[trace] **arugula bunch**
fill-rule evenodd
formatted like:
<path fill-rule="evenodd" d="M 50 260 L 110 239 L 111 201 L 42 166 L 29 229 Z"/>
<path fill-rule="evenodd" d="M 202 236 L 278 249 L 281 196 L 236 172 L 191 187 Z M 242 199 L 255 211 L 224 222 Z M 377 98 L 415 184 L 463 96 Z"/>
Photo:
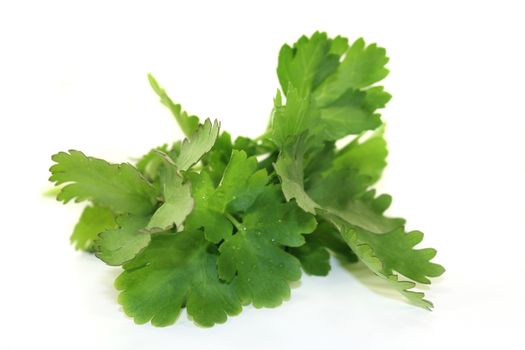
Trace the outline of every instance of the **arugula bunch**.
<path fill-rule="evenodd" d="M 111 164 L 74 150 L 54 154 L 50 180 L 61 187 L 57 199 L 64 202 L 89 202 L 74 230 L 72 240 L 78 249 L 94 252 L 105 263 L 124 268 L 114 284 L 120 292 L 118 300 L 127 314 L 140 324 L 150 322 L 157 327 L 173 324 L 184 307 L 195 322 L 202 326 L 211 326 L 241 312 L 242 306 L 252 304 L 257 308 L 278 306 L 290 296 L 290 282 L 298 280 L 303 269 L 307 274 L 323 276 L 329 273 L 331 254 L 347 264 L 361 261 L 378 276 L 386 280 L 415 305 L 430 309 L 432 305 L 421 292 L 414 291 L 415 283 L 430 284 L 429 277 L 441 276 L 444 267 L 431 262 L 436 254 L 434 249 L 413 249 L 424 237 L 420 231 L 405 231 L 403 219 L 384 216 L 392 198 L 385 194 L 378 195 L 371 187 L 378 181 L 386 164 L 387 150 L 379 111 L 392 97 L 378 84 L 388 73 L 386 66 L 388 59 L 384 49 L 359 39 L 349 46 L 348 39 L 339 36 L 332 39 L 317 31 L 310 37 L 301 37 L 293 46 L 285 45 L 280 49 L 277 72 L 281 88 L 276 95 L 269 125 L 265 133 L 257 139 L 238 137 L 233 141 L 228 133 L 220 131 L 220 123 L 192 116 L 171 100 L 150 74 L 150 83 L 162 102 L 171 112 L 187 137 L 184 141 L 156 147 L 134 164 Z M 336 141 L 350 135 L 355 137 L 342 147 L 336 147 Z"/>

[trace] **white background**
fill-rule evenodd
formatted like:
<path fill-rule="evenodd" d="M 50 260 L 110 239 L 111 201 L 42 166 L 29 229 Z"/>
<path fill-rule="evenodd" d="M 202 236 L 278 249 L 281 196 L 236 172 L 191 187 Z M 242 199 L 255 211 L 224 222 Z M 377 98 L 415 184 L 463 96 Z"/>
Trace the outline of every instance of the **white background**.
<path fill-rule="evenodd" d="M 227 2 L 175 2 L 49 1 L 1 1 L 0 8 L 0 141 L 1 148 L 0 349 L 295 349 L 343 348 L 362 349 L 440 349 L 481 348 L 524 349 L 525 300 L 525 225 L 524 20 L 520 2 L 400 1 Z M 275 69 L 279 46 L 318 29 L 356 39 L 359 35 L 388 49 L 390 74 L 383 84 L 394 97 L 384 112 L 390 151 L 389 164 L 379 188 L 395 196 L 390 214 L 408 217 L 408 229 L 422 229 L 426 234 L 423 245 L 438 248 L 437 261 L 448 270 L 426 293 L 436 306 L 432 313 L 413 307 L 386 290 L 379 280 L 357 265 L 351 273 L 336 264 L 327 278 L 305 276 L 289 302 L 278 308 L 258 310 L 249 307 L 223 325 L 207 329 L 197 327 L 183 314 L 175 325 L 165 328 L 137 326 L 120 311 L 112 283 L 119 270 L 106 267 L 94 257 L 74 251 L 67 240 L 81 207 L 65 206 L 40 196 L 46 188 L 51 153 L 72 148 L 114 161 L 125 161 L 156 145 L 182 136 L 147 84 L 146 73 L 152 71 L 174 99 L 201 117 L 220 118 L 223 128 L 235 135 L 257 136 L 264 130 L 277 84 Z"/>

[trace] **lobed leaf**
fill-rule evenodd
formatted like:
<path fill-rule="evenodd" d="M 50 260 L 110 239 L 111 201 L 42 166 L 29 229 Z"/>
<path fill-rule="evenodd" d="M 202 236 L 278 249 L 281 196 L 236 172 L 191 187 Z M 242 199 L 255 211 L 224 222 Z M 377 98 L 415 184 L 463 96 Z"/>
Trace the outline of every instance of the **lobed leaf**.
<path fill-rule="evenodd" d="M 307 134 L 303 134 L 295 140 L 295 142 L 282 149 L 274 166 L 276 174 L 279 176 L 283 193 L 287 201 L 295 199 L 298 206 L 308 213 L 315 214 L 315 210 L 320 207 L 306 192 L 304 186 L 303 162 L 308 142 L 308 138 Z"/>
<path fill-rule="evenodd" d="M 50 168 L 51 174 L 50 181 L 54 182 L 56 186 L 66 184 L 57 195 L 57 199 L 66 203 L 73 199 L 77 202 L 89 200 L 100 206 L 108 208 L 117 213 L 129 213 L 140 215 L 151 213 L 155 207 L 157 194 L 153 186 L 145 180 L 141 174 L 131 165 L 127 163 L 118 164 L 112 164 L 100 159 L 85 156 L 81 151 L 70 150 L 69 153 L 61 152 L 51 157 L 57 163 Z"/>
<path fill-rule="evenodd" d="M 389 60 L 386 54 L 386 50 L 377 46 L 375 43 L 367 46 L 362 38 L 354 42 L 346 53 L 344 58 L 336 71 L 322 83 L 316 91 L 317 99 L 321 105 L 338 98 L 349 90 L 354 90 L 368 87 L 385 78 L 389 72 L 385 66 Z"/>
<path fill-rule="evenodd" d="M 197 231 L 183 231 L 175 234 L 159 235 L 153 236 L 151 244 L 135 258 L 123 266 L 124 271 L 115 282 L 116 288 L 121 291 L 118 300 L 125 312 L 139 324 L 150 322 L 155 326 L 167 326 L 175 322 L 184 306 L 196 324 L 207 327 L 226 322 L 228 316 L 232 316 L 240 313 L 242 309 L 234 284 L 228 284 L 220 281 L 217 274 L 217 254 L 209 249 L 210 245 L 204 238 L 203 232 Z"/>
<path fill-rule="evenodd" d="M 218 136 L 220 127 L 219 123 L 215 120 L 212 125 L 211 120 L 206 119 L 205 123 L 199 126 L 193 134 L 183 141 L 180 152 L 175 161 L 176 168 L 181 171 L 185 171 L 195 164 L 208 152 L 212 149 Z"/>
<path fill-rule="evenodd" d="M 382 196 L 374 198 L 374 192 L 370 192 L 361 198 L 352 202 L 343 210 L 327 209 L 324 215 L 338 228 L 342 236 L 352 250 L 375 274 L 389 281 L 392 286 L 398 290 L 416 305 L 429 309 L 433 306 L 431 302 L 423 299 L 424 293 L 408 291 L 416 285 L 409 281 L 400 281 L 397 272 L 416 282 L 430 284 L 428 277 L 438 277 L 444 272 L 444 268 L 440 265 L 430 262 L 437 252 L 433 249 L 414 249 L 414 246 L 421 242 L 423 235 L 420 231 L 405 232 L 404 225 L 404 220 L 387 218 L 383 214 L 390 203 L 390 199 Z"/>
<path fill-rule="evenodd" d="M 303 235 L 312 232 L 315 228 L 316 222 L 313 216 L 303 212 L 292 202 L 284 203 L 278 187 L 269 185 L 254 204 L 246 213 L 243 223 L 238 227 L 239 231 L 234 235 L 226 239 L 219 249 L 220 253 L 218 263 L 219 274 L 222 279 L 230 281 L 236 276 L 235 281 L 238 292 L 243 303 L 252 303 L 256 307 L 274 307 L 279 305 L 290 296 L 289 282 L 298 280 L 301 274 L 299 261 L 293 256 L 283 250 L 281 246 L 298 247 L 305 243 Z"/>
<path fill-rule="evenodd" d="M 151 232 L 160 232 L 168 230 L 174 226 L 180 228 L 186 218 L 191 212 L 194 206 L 194 201 L 191 195 L 191 187 L 189 183 L 183 183 L 183 179 L 176 167 L 168 156 L 164 154 L 164 161 L 165 165 L 161 174 L 162 193 L 164 202 L 155 212 L 149 221 L 145 229 Z"/>
<path fill-rule="evenodd" d="M 118 228 L 105 231 L 99 234 L 98 238 L 95 242 L 96 252 L 96 256 L 107 264 L 115 266 L 121 265 L 135 257 L 141 251 L 150 244 L 151 238 L 150 233 L 145 233 L 144 229 L 149 220 L 148 217 L 125 215 L 117 218 Z"/>
<path fill-rule="evenodd" d="M 188 216 L 186 224 L 189 229 L 195 229 L 204 228 L 206 238 L 215 244 L 228 237 L 232 234 L 233 227 L 227 215 L 233 213 L 247 210 L 261 193 L 268 180 L 266 170 L 257 170 L 257 161 L 255 157 L 248 157 L 244 151 L 233 150 L 228 164 L 219 184 L 216 188 L 210 175 L 204 171 L 199 174 L 193 173 L 189 175 L 193 190 L 193 196 L 195 200 L 195 210 Z"/>
<path fill-rule="evenodd" d="M 310 38 L 303 36 L 291 47 L 286 44 L 280 49 L 277 71 L 278 78 L 282 88 L 286 95 L 288 95 L 288 89 L 290 84 L 297 89 L 300 95 L 304 96 L 314 89 L 331 74 L 338 68 L 340 56 L 346 51 L 348 44 L 346 38 L 338 37 L 333 40 L 328 38 L 326 33 L 316 32 Z"/>

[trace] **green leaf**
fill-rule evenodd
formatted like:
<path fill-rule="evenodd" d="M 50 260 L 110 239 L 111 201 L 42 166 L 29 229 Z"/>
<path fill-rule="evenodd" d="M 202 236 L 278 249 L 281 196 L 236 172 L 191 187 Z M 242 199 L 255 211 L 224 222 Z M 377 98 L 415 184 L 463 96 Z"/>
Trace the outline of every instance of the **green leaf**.
<path fill-rule="evenodd" d="M 273 125 L 273 140 L 282 133 L 286 135 L 298 135 L 303 131 L 308 129 L 310 134 L 316 136 L 320 141 L 337 140 L 347 135 L 360 133 L 366 130 L 373 130 L 381 124 L 380 115 L 374 112 L 379 108 L 383 108 L 392 97 L 379 86 L 368 87 L 384 78 L 389 72 L 384 66 L 388 61 L 385 50 L 373 44 L 366 47 L 362 39 L 357 40 L 349 49 L 346 38 L 338 37 L 334 40 L 327 38 L 326 34 L 317 32 L 311 38 L 303 37 L 292 46 L 284 45 L 279 55 L 278 75 L 281 86 L 287 97 L 286 107 L 276 105 L 274 111 L 273 124 L 280 120 L 290 120 L 288 124 Z M 306 125 L 304 116 L 317 116 Z M 277 137 L 277 144 L 282 146 L 287 140 Z M 290 105 L 289 116 L 283 117 Z M 295 127 L 301 130 L 288 130 Z M 297 108 L 299 100 L 303 103 Z M 344 54 L 343 61 L 339 61 Z M 275 101 L 281 101 L 279 97 Z"/>
<path fill-rule="evenodd" d="M 181 142 L 176 142 L 170 147 L 166 144 L 162 145 L 151 150 L 137 161 L 136 166 L 137 170 L 147 179 L 152 182 L 158 181 L 164 162 L 161 153 L 167 154 L 170 158 L 175 159 L 180 151 L 180 146 Z"/>
<path fill-rule="evenodd" d="M 316 241 L 320 245 L 324 247 L 329 251 L 343 264 L 354 263 L 358 261 L 357 257 L 344 240 L 338 230 L 330 223 L 321 219 L 315 231 L 307 237 L 307 239 Z"/>
<path fill-rule="evenodd" d="M 69 153 L 61 152 L 52 156 L 53 161 L 57 163 L 50 168 L 52 174 L 49 180 L 57 185 L 66 184 L 58 194 L 57 199 L 66 203 L 73 199 L 77 202 L 89 200 L 100 206 L 106 207 L 117 213 L 129 213 L 140 215 L 151 213 L 155 207 L 157 194 L 153 186 L 147 182 L 133 166 L 127 163 L 118 164 L 112 164 L 100 159 L 85 156 L 81 151 L 70 150 Z"/>
<path fill-rule="evenodd" d="M 279 305 L 290 296 L 289 282 L 298 280 L 301 274 L 299 261 L 293 256 L 283 250 L 281 245 L 292 247 L 300 246 L 305 243 L 303 235 L 311 232 L 315 229 L 316 223 L 314 217 L 302 211 L 292 202 L 284 203 L 282 196 L 277 186 L 269 186 L 247 212 L 242 223 L 238 227 L 238 233 L 226 239 L 219 249 L 220 253 L 218 264 L 219 274 L 222 279 L 229 281 L 236 277 L 234 281 L 237 285 L 237 289 L 243 303 L 252 303 L 256 307 L 274 307 Z"/>
<path fill-rule="evenodd" d="M 207 119 L 203 125 L 199 125 L 198 129 L 188 138 L 182 142 L 180 153 L 175 161 L 175 164 L 180 171 L 185 171 L 195 164 L 208 152 L 212 149 L 217 139 L 220 127 L 219 123 L 215 120 L 212 125 L 211 120 Z"/>
<path fill-rule="evenodd" d="M 314 232 L 305 237 L 306 241 L 303 246 L 292 248 L 288 248 L 288 251 L 299 259 L 304 270 L 307 274 L 319 276 L 326 276 L 330 269 L 330 252 L 342 263 L 345 264 L 354 263 L 358 261 L 357 257 L 344 240 L 339 232 L 331 223 L 321 220 L 318 224 Z"/>
<path fill-rule="evenodd" d="M 387 164 L 386 159 L 388 154 L 387 145 L 384 136 L 384 126 L 378 129 L 371 135 L 364 140 L 362 136 L 355 139 L 340 151 L 334 161 L 334 169 L 354 169 L 360 174 L 369 178 L 368 185 L 371 185 L 379 180 L 383 171 Z"/>
<path fill-rule="evenodd" d="M 115 227 L 116 226 L 115 217 L 113 213 L 109 209 L 97 206 L 87 206 L 83 211 L 78 222 L 75 227 L 72 235 L 71 236 L 71 241 L 75 246 L 75 250 L 94 251 L 93 242 L 96 240 L 99 233 Z"/>
<path fill-rule="evenodd" d="M 190 136 L 197 130 L 199 123 L 199 118 L 195 116 L 190 116 L 187 112 L 183 110 L 180 104 L 176 104 L 172 101 L 163 88 L 162 88 L 151 74 L 148 74 L 148 79 L 152 88 L 155 92 L 160 98 L 161 103 L 167 107 L 171 112 L 175 118 L 181 129 L 186 136 Z"/>
<path fill-rule="evenodd" d="M 357 90 L 348 90 L 337 99 L 327 104 L 320 106 L 320 137 L 323 140 L 335 141 L 348 135 L 358 134 L 367 130 L 373 130 L 381 125 L 380 115 L 374 112 L 375 110 L 368 105 L 367 93 Z"/>
<path fill-rule="evenodd" d="M 297 137 L 318 125 L 319 117 L 318 112 L 312 104 L 311 98 L 307 97 L 301 97 L 295 88 L 291 87 L 288 92 L 287 102 L 285 106 L 280 105 L 280 98 L 276 98 L 275 107 L 272 116 L 270 127 L 270 139 L 281 148 L 292 142 Z"/>
<path fill-rule="evenodd" d="M 328 205 L 324 206 L 324 209 L 328 210 L 355 226 L 374 233 L 383 234 L 391 231 L 405 224 L 405 220 L 400 218 L 391 218 L 383 215 L 384 211 L 390 206 L 391 200 L 391 196 L 385 194 L 375 197 L 375 191 L 372 190 L 352 199 L 348 199 L 344 206 L 336 207 L 332 207 Z"/>
<path fill-rule="evenodd" d="M 176 167 L 168 156 L 164 154 L 164 161 L 165 165 L 161 174 L 162 193 L 164 202 L 154 213 L 145 229 L 151 232 L 159 232 L 168 230 L 175 226 L 178 228 L 183 224 L 185 219 L 191 212 L 194 206 L 194 201 L 191 195 L 191 187 L 189 183 L 183 183 L 183 179 L 178 172 Z"/>
<path fill-rule="evenodd" d="M 336 210 L 328 209 L 325 214 L 329 219 L 339 230 L 344 239 L 353 251 L 375 274 L 387 280 L 392 286 L 398 290 L 416 305 L 429 309 L 432 307 L 432 303 L 424 299 L 424 293 L 408 291 L 416 285 L 409 281 L 400 281 L 397 272 L 417 282 L 430 284 L 428 277 L 438 277 L 444 272 L 444 267 L 429 261 L 437 254 L 434 249 L 423 249 L 417 250 L 413 247 L 423 240 L 423 235 L 420 231 L 405 232 L 403 219 L 395 219 L 387 218 L 383 214 L 390 204 L 390 196 L 382 196 L 375 198 L 373 190 L 361 198 L 349 202 L 348 206 L 343 210 Z"/>
<path fill-rule="evenodd" d="M 213 148 L 202 158 L 202 162 L 205 167 L 207 172 L 212 178 L 215 184 L 218 185 L 223 175 L 225 169 L 230 159 L 233 148 L 230 134 L 226 132 L 222 132 L 217 139 Z"/>
<path fill-rule="evenodd" d="M 344 207 L 351 199 L 363 194 L 372 184 L 378 181 L 386 164 L 387 150 L 384 138 L 384 128 L 381 127 L 363 141 L 363 135 L 355 139 L 336 154 L 331 146 L 319 152 L 311 160 L 305 185 L 306 191 L 313 200 L 325 207 L 337 208 Z"/>
<path fill-rule="evenodd" d="M 235 285 L 221 282 L 217 274 L 217 255 L 206 241 L 202 233 L 198 231 L 187 232 L 183 231 L 175 234 L 161 235 L 154 236 L 149 246 L 134 259 L 123 266 L 125 271 L 117 278 L 115 285 L 121 292 L 118 299 L 124 310 L 136 323 L 141 324 L 149 322 L 156 326 L 167 326 L 175 322 L 184 306 L 188 313 L 197 324 L 206 327 L 210 327 L 217 323 L 224 323 L 228 316 L 239 314 L 242 310 L 241 305 L 235 290 Z"/>
<path fill-rule="evenodd" d="M 212 207 L 210 199 L 213 195 L 215 191 L 214 183 L 211 177 L 206 171 L 202 171 L 200 174 L 194 173 L 189 174 L 192 188 L 192 195 L 195 201 L 195 206 L 193 210 L 187 218 L 185 224 L 186 230 L 195 230 L 203 228 L 207 239 L 212 242 L 217 243 L 223 239 L 231 235 L 233 230 L 233 226 L 229 220 L 221 212 L 216 210 Z"/>
<path fill-rule="evenodd" d="M 309 235 L 306 239 L 305 244 L 299 247 L 289 249 L 289 252 L 297 258 L 298 258 L 304 271 L 309 275 L 324 276 L 328 275 L 330 268 L 330 254 L 320 242 Z"/>
<path fill-rule="evenodd" d="M 280 178 L 282 190 L 287 201 L 295 199 L 299 207 L 309 213 L 315 214 L 315 209 L 320 207 L 317 203 L 311 199 L 309 195 L 305 192 L 304 185 L 303 162 L 308 142 L 307 134 L 304 134 L 297 138 L 295 142 L 283 149 L 279 155 L 277 160 L 274 166 L 276 173 Z"/>
<path fill-rule="evenodd" d="M 366 243 L 355 230 L 342 226 L 341 233 L 345 240 L 362 261 L 377 275 L 388 281 L 391 286 L 402 294 L 412 303 L 417 306 L 430 310 L 433 306 L 432 302 L 424 299 L 424 293 L 411 290 L 417 285 L 413 282 L 400 280 L 398 275 L 392 272 L 391 268 L 385 263 L 385 257 L 376 252 L 377 247 Z M 429 250 L 423 254 L 418 255 L 424 263 L 424 267 L 419 268 L 421 274 L 435 277 L 440 275 L 445 271 L 440 265 L 434 264 L 428 262 L 433 256 Z M 411 249 L 414 239 L 414 235 L 400 233 L 408 237 L 402 244 L 406 244 L 406 249 Z M 379 243 L 379 248 L 385 248 L 387 243 L 384 240 L 383 244 Z M 408 263 L 411 259 L 403 258 L 403 263 Z M 411 254 L 410 257 L 412 257 L 419 254 Z M 391 234 L 398 236 L 400 235 L 396 233 Z M 412 251 L 418 252 L 416 249 Z M 420 259 L 413 259 L 417 261 Z M 431 264 L 430 268 L 427 266 Z M 402 232 L 401 230 L 396 232 Z"/>
<path fill-rule="evenodd" d="M 247 137 L 244 137 L 240 136 L 235 139 L 233 146 L 234 149 L 241 150 L 245 151 L 248 156 L 256 156 L 261 154 L 261 149 L 260 151 L 261 146 L 254 140 Z M 264 150 L 263 153 L 265 153 Z"/>
<path fill-rule="evenodd" d="M 443 267 L 429 261 L 436 256 L 436 250 L 431 248 L 419 249 L 413 249 L 415 245 L 419 244 L 423 239 L 423 233 L 419 231 L 404 232 L 403 226 L 394 230 L 384 234 L 377 234 L 360 229 L 356 229 L 357 234 L 359 241 L 369 245 L 373 249 L 374 253 L 382 262 L 384 272 L 391 274 L 395 271 L 417 282 L 430 285 L 430 280 L 426 277 L 439 277 L 444 271 Z"/>
<path fill-rule="evenodd" d="M 383 86 L 374 86 L 365 90 L 366 94 L 365 100 L 365 104 L 369 109 L 374 110 L 380 109 L 385 107 L 392 97 L 389 93 L 385 91 Z"/>
<path fill-rule="evenodd" d="M 338 67 L 336 72 L 322 82 L 316 92 L 316 97 L 319 103 L 323 105 L 338 98 L 350 89 L 353 90 L 365 88 L 385 78 L 389 72 L 385 66 L 388 61 L 385 49 L 381 48 L 374 44 L 366 46 L 363 39 L 358 39 L 352 45 L 346 54 L 342 62 Z"/>
<path fill-rule="evenodd" d="M 121 265 L 135 257 L 138 253 L 148 245 L 151 239 L 151 235 L 143 230 L 148 222 L 150 217 L 141 217 L 128 215 L 124 215 L 117 218 L 118 228 L 110 230 L 100 233 L 98 238 L 95 242 L 96 256 L 109 265 Z"/>
<path fill-rule="evenodd" d="M 247 154 L 243 151 L 234 150 L 231 155 L 231 158 L 224 172 L 223 177 L 211 200 L 213 207 L 223 213 L 227 208 L 232 211 L 244 211 L 252 205 L 255 200 L 259 195 L 268 181 L 268 178 L 265 170 L 258 170 L 258 165 L 255 157 L 247 157 Z"/>
<path fill-rule="evenodd" d="M 225 214 L 244 211 L 250 207 L 263 190 L 268 181 L 268 177 L 265 170 L 258 170 L 256 157 L 248 157 L 244 151 L 233 150 L 228 164 L 219 185 L 215 188 L 213 181 L 208 173 L 204 171 L 199 174 L 190 174 L 195 202 L 195 209 L 188 217 L 186 223 L 188 229 L 198 229 L 203 227 L 207 239 L 214 243 L 231 236 L 233 227 Z"/>
<path fill-rule="evenodd" d="M 306 191 L 307 195 L 319 205 L 325 207 L 339 208 L 346 205 L 350 198 L 365 192 L 370 182 L 369 178 L 361 175 L 354 169 L 336 169 L 333 168 L 325 173 L 310 177 Z"/>
<path fill-rule="evenodd" d="M 328 171 L 332 168 L 334 159 L 336 154 L 336 149 L 335 142 L 325 142 L 322 148 L 318 148 L 313 151 L 308 153 L 305 157 L 304 162 L 304 173 L 305 185 L 312 177 L 316 177 L 323 173 Z"/>
<path fill-rule="evenodd" d="M 318 85 L 328 76 L 333 73 L 339 64 L 339 59 L 348 46 L 347 42 L 345 38 L 338 37 L 333 41 L 327 37 L 326 33 L 315 32 L 310 39 L 305 36 L 301 37 L 292 47 L 286 44 L 280 49 L 277 71 L 279 81 L 284 92 L 288 96 L 289 83 L 298 90 L 300 96 L 305 96 Z"/>
<path fill-rule="evenodd" d="M 180 227 L 183 223 L 187 216 L 191 213 L 194 206 L 194 201 L 191 195 L 191 187 L 189 183 L 183 183 L 183 179 L 179 171 L 186 171 L 201 159 L 205 154 L 211 150 L 217 140 L 219 129 L 219 124 L 215 121 L 213 126 L 208 118 L 189 139 L 185 139 L 180 148 L 180 153 L 174 163 L 169 156 L 159 151 L 164 163 L 161 174 L 161 182 L 163 198 L 163 203 L 153 215 L 145 230 L 152 232 L 158 232 L 165 231 L 175 226 Z"/>
<path fill-rule="evenodd" d="M 389 71 L 384 67 L 387 61 L 385 50 L 373 45 L 365 47 L 364 41 L 358 39 L 346 53 L 346 41 L 341 39 L 332 41 L 322 34 L 317 33 L 310 39 L 303 37 L 295 44 L 293 49 L 285 45 L 280 54 L 278 73 L 283 90 L 287 92 L 286 105 L 282 105 L 280 94 L 276 98 L 270 126 L 270 139 L 280 147 L 281 152 L 274 168 L 282 183 L 283 192 L 288 200 L 295 198 L 302 209 L 313 214 L 319 206 L 315 201 L 330 197 L 333 203 L 344 203 L 345 197 L 361 193 L 379 178 L 386 155 L 386 146 L 382 149 L 381 139 L 377 137 L 362 147 L 356 147 L 357 141 L 353 143 L 354 151 L 345 157 L 338 162 L 343 164 L 336 169 L 330 169 L 331 173 L 314 177 L 317 181 L 312 183 L 309 195 L 305 190 L 303 167 L 305 155 L 326 141 L 334 141 L 351 134 L 357 134 L 374 129 L 381 125 L 380 116 L 374 111 L 385 106 L 391 96 L 380 87 L 372 87 L 366 90 L 360 90 L 382 79 Z M 376 151 L 374 162 L 359 164 L 361 156 L 358 152 Z M 332 69 L 324 70 L 331 54 L 338 59 Z M 344 191 L 335 191 L 341 182 L 347 184 Z M 338 63 L 339 57 L 344 54 L 342 64 Z M 308 131 L 309 137 L 300 136 Z M 318 80 L 321 85 L 312 84 Z M 319 72 L 331 72 L 326 75 Z M 364 166 L 369 168 L 360 171 Z M 324 79 L 314 78 L 320 76 Z M 380 153 L 384 150 L 384 156 Z"/>

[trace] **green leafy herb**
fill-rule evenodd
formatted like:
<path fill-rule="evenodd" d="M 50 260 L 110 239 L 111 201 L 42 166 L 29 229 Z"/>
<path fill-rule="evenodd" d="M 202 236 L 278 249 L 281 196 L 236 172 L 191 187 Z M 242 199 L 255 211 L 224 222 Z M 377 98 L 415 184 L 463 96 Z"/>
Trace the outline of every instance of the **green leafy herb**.
<path fill-rule="evenodd" d="M 343 37 L 330 38 L 324 33 L 317 32 L 310 37 L 303 36 L 293 45 L 284 45 L 279 53 L 277 73 L 281 88 L 275 98 L 268 129 L 257 139 L 240 137 L 233 141 L 227 132 L 220 132 L 220 124 L 207 119 L 202 123 L 173 102 L 152 76 L 148 76 L 151 85 L 163 104 L 170 110 L 187 138 L 170 145 L 162 145 L 145 154 L 134 164 L 111 164 L 74 150 L 54 155 L 50 179 L 58 187 L 57 199 L 66 203 L 70 201 L 91 203 L 84 210 L 71 238 L 77 249 L 93 252 L 105 263 L 124 269 L 115 284 L 120 293 L 118 300 L 127 314 L 140 324 L 149 322 L 159 327 L 175 323 L 183 308 L 198 325 L 209 327 L 241 312 L 243 304 L 258 307 L 276 307 L 291 296 L 290 283 L 300 279 L 302 270 L 311 275 L 326 276 L 331 268 L 331 255 L 344 264 L 361 262 L 415 305 L 428 309 L 433 306 L 416 288 L 416 283 L 426 284 L 444 272 L 443 267 L 431 261 L 437 253 L 433 248 L 415 248 L 424 239 L 421 231 L 406 231 L 404 219 L 384 215 L 393 200 L 387 193 L 378 195 L 372 187 L 380 178 L 386 165 L 387 147 L 380 112 L 392 97 L 377 83 L 388 75 L 386 51 L 374 44 L 368 45 L 361 38 L 351 44 Z"/>

